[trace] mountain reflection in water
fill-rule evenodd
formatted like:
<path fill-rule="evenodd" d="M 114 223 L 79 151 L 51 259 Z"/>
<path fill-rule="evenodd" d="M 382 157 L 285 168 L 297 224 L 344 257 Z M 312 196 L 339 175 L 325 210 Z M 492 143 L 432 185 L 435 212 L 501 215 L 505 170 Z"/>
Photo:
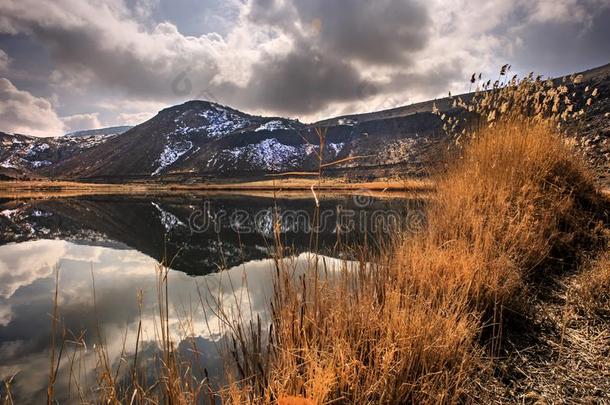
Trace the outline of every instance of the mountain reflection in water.
<path fill-rule="evenodd" d="M 200 198 L 182 196 L 158 198 L 153 197 L 99 196 L 91 197 L 0 202 L 0 244 L 39 239 L 61 239 L 80 243 L 137 250 L 159 261 L 171 259 L 172 268 L 193 275 L 202 275 L 218 270 L 219 266 L 232 267 L 244 261 L 267 258 L 274 246 L 273 229 L 274 215 L 279 215 L 282 222 L 282 243 L 295 254 L 311 250 L 311 226 L 316 215 L 314 199 L 274 199 L 261 197 L 223 196 Z M 374 248 L 391 229 L 403 226 L 406 221 L 416 222 L 423 202 L 403 199 L 375 199 L 365 196 L 336 196 L 320 200 L 321 228 L 319 232 L 319 247 L 321 252 L 332 255 L 339 239 L 343 244 L 351 245 L 365 241 Z M 345 232 L 337 231 L 337 221 L 348 225 Z"/>
<path fill-rule="evenodd" d="M 227 314 L 235 314 L 239 308 L 249 308 L 241 314 L 241 321 L 260 318 L 264 328 L 268 327 L 270 298 L 273 290 L 274 261 L 268 259 L 273 245 L 273 222 L 265 212 L 289 211 L 315 213 L 312 200 L 274 200 L 266 198 L 220 197 L 203 201 L 184 197 L 160 198 L 97 197 L 0 202 L 0 379 L 17 374 L 11 387 L 16 403 L 41 403 L 46 397 L 50 359 L 51 317 L 55 287 L 54 267 L 59 268 L 59 315 L 69 338 L 82 335 L 87 347 L 68 343 L 59 371 L 56 392 L 59 403 L 78 402 L 73 381 L 69 392 L 70 356 L 76 352 L 80 369 L 78 378 L 83 387 L 90 386 L 95 380 L 96 353 L 93 347 L 99 341 L 98 326 L 113 367 L 120 361 L 123 343 L 126 342 L 126 359 L 133 353 L 140 319 L 138 293 L 142 292 L 142 358 L 153 358 L 158 351 L 157 263 L 165 258 L 172 260 L 168 278 L 170 311 L 169 326 L 179 351 L 192 357 L 192 344 L 196 344 L 199 361 L 217 383 L 223 364 L 217 347 L 225 335 L 225 328 L 208 304 L 215 303 Z M 371 200 L 364 204 L 349 197 L 337 197 L 321 201 L 320 211 L 335 212 L 355 208 L 355 215 L 376 210 L 407 215 L 422 206 L 420 202 L 407 203 L 403 200 Z M 298 276 L 312 263 L 309 251 L 311 233 L 301 229 L 301 225 L 285 224 L 281 237 L 294 255 L 286 260 Z M 320 251 L 335 255 L 338 238 L 347 243 L 368 239 L 374 244 L 383 233 L 358 230 L 344 235 L 333 224 L 334 217 L 329 219 L 331 226 L 320 230 Z M 193 213 L 216 219 L 203 230 L 200 221 L 193 230 Z M 325 268 L 331 271 L 350 264 L 342 260 L 326 257 Z M 95 306 L 93 298 L 93 278 L 95 282 Z"/>

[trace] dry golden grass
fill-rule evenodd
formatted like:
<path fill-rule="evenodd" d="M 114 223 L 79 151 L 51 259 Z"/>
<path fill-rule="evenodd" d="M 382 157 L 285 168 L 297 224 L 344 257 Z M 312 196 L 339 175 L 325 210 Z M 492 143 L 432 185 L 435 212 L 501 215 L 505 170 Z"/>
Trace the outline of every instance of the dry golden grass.
<path fill-rule="evenodd" d="M 437 202 L 433 205 L 429 214 L 430 223 L 427 246 L 443 246 L 443 252 L 452 252 L 455 257 L 469 258 L 479 264 L 466 266 L 473 274 L 466 277 L 473 280 L 475 301 L 485 303 L 507 303 L 521 287 L 524 276 L 541 267 L 553 257 L 560 257 L 565 261 L 575 257 L 578 249 L 592 238 L 589 224 L 600 200 L 593 185 L 593 178 L 581 159 L 548 124 L 505 123 L 485 130 L 472 141 L 458 160 L 438 182 Z"/>
<path fill-rule="evenodd" d="M 248 381 L 232 402 L 270 402 L 287 395 L 297 395 L 321 403 L 336 401 L 343 403 L 451 403 L 467 401 L 474 385 L 487 365 L 485 353 L 494 355 L 501 341 L 502 323 L 507 308 L 517 308 L 534 272 L 543 272 L 574 260 L 582 246 L 597 242 L 592 220 L 598 199 L 591 176 L 579 157 L 549 123 L 508 120 L 477 132 L 459 157 L 437 180 L 437 197 L 429 208 L 429 223 L 426 231 L 414 238 L 399 243 L 384 256 L 353 271 L 343 271 L 338 279 L 313 271 L 295 282 L 288 269 L 278 268 L 279 277 L 274 304 L 274 328 L 270 369 Z"/>
<path fill-rule="evenodd" d="M 610 251 L 608 251 L 592 262 L 588 269 L 582 273 L 578 275 L 574 283 L 576 287 L 575 290 L 576 302 L 579 307 L 585 311 L 606 319 L 610 319 Z"/>

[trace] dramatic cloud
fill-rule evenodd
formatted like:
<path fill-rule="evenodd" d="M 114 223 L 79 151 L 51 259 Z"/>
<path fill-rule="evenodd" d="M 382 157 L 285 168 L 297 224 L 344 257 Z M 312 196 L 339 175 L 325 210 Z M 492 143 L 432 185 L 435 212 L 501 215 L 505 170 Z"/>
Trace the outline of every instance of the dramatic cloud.
<path fill-rule="evenodd" d="M 254 66 L 252 78 L 248 84 L 249 102 L 253 107 L 258 103 L 270 110 L 293 114 L 300 113 L 308 114 L 324 108 L 335 101 L 353 100 L 359 97 L 358 91 L 369 83 L 362 79 L 357 69 L 342 60 L 314 52 L 303 50 L 303 52 L 295 51 L 286 56 L 259 63 Z"/>
<path fill-rule="evenodd" d="M 308 121 L 339 113 L 363 111 L 421 100 L 466 90 L 468 77 L 475 71 L 494 77 L 500 64 L 510 63 L 522 74 L 531 70 L 550 75 L 566 73 L 607 62 L 610 15 L 608 0 L 489 0 L 482 2 L 458 2 L 447 0 L 344 0 L 180 0 L 173 2 L 162 0 L 58 0 L 51 2 L 32 0 L 3 0 L 0 4 L 0 43 L 12 58 L 32 58 L 41 55 L 41 66 L 49 65 L 46 80 L 28 78 L 27 91 L 47 97 L 57 93 L 59 114 L 69 116 L 99 110 L 99 123 L 107 124 L 131 123 L 156 111 L 149 107 L 116 109 L 111 106 L 168 105 L 195 98 L 210 99 L 255 113 L 288 115 Z M 26 36 L 45 50 L 15 51 L 1 40 L 11 36 L 17 39 Z M 10 62 L 0 52 L 0 69 L 33 65 L 17 59 Z"/>
<path fill-rule="evenodd" d="M 54 136 L 61 135 L 63 130 L 63 124 L 54 110 L 50 102 L 42 98 L 36 97 L 26 91 L 19 90 L 7 78 L 0 78 L 0 122 L 3 131 L 21 133 L 42 136 Z"/>
<path fill-rule="evenodd" d="M 96 129 L 102 126 L 99 119 L 99 113 L 87 113 L 85 114 L 77 114 L 70 116 L 63 117 L 60 119 L 64 122 L 66 132 L 72 132 L 81 130 Z"/>
<path fill-rule="evenodd" d="M 310 115 L 327 109 L 330 105 L 351 102 L 371 101 L 366 89 L 387 89 L 387 74 L 395 66 L 406 69 L 413 65 L 412 57 L 427 44 L 429 32 L 428 10 L 419 2 L 408 0 L 381 0 L 374 3 L 366 0 L 352 0 L 347 8 L 344 3 L 321 0 L 296 0 L 292 2 L 279 0 L 252 0 L 246 10 L 245 17 L 252 25 L 267 27 L 292 45 L 290 50 L 283 54 L 266 57 L 253 64 L 251 80 L 241 89 L 249 106 L 262 106 L 266 109 L 296 115 Z"/>
<path fill-rule="evenodd" d="M 34 0 L 6 1 L 0 8 L 3 16 L 0 25 L 7 32 L 24 32 L 33 35 L 46 45 L 57 65 L 51 77 L 53 85 L 78 90 L 88 85 L 110 86 L 125 96 L 139 99 L 152 98 L 169 102 L 201 96 L 232 104 L 252 111 L 285 113 L 304 116 L 320 112 L 333 103 L 361 101 L 361 88 L 384 78 L 371 79 L 372 68 L 366 65 L 398 65 L 409 66 L 412 53 L 422 48 L 427 40 L 429 17 L 424 5 L 408 0 L 386 0 L 374 5 L 367 1 L 359 0 L 354 6 L 340 7 L 324 1 L 283 3 L 254 1 L 241 6 L 232 30 L 223 37 L 213 32 L 196 37 L 183 35 L 173 23 L 162 21 L 149 27 L 137 21 L 150 18 L 154 4 L 138 3 L 133 11 L 120 1 L 94 2 L 77 2 L 68 0 L 42 5 L 28 4 Z M 277 10 L 274 21 L 272 14 L 262 19 L 264 7 Z"/>
<path fill-rule="evenodd" d="M 307 47 L 316 46 L 323 54 L 331 53 L 335 56 L 375 64 L 403 64 L 408 62 L 412 52 L 422 49 L 428 40 L 430 22 L 428 12 L 424 5 L 412 0 L 380 0 L 373 2 L 366 0 L 351 0 L 348 6 L 343 2 L 320 0 L 297 0 L 290 2 L 279 0 L 252 0 L 248 16 L 253 22 L 278 27 L 298 43 Z"/>
<path fill-rule="evenodd" d="M 610 62 L 610 0 L 603 8 L 601 4 L 596 9 L 586 9 L 581 5 L 573 10 L 571 19 L 564 15 L 570 11 L 560 13 L 556 10 L 554 14 L 547 15 L 547 20 L 537 16 L 535 21 L 527 25 L 513 28 L 510 32 L 518 38 L 519 45 L 514 48 L 512 56 L 523 66 L 536 66 L 543 72 L 552 71 L 559 68 L 565 73 L 576 71 L 583 68 L 583 61 L 587 61 L 586 67 L 593 67 Z"/>

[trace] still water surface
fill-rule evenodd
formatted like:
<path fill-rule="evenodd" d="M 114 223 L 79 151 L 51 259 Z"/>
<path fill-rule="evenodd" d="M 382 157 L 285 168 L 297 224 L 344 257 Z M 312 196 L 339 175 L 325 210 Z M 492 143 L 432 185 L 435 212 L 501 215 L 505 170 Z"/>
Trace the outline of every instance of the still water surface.
<path fill-rule="evenodd" d="M 223 361 L 218 350 L 227 329 L 209 304 L 218 305 L 228 314 L 240 312 L 244 322 L 259 318 L 265 326 L 269 321 L 269 303 L 273 288 L 274 262 L 268 259 L 274 250 L 274 229 L 292 256 L 287 259 L 297 275 L 310 265 L 312 245 L 316 244 L 312 229 L 318 229 L 318 250 L 326 256 L 326 266 L 331 270 L 341 268 L 350 257 L 343 247 L 357 244 L 376 249 L 390 230 L 402 227 L 411 232 L 421 225 L 421 201 L 345 196 L 329 196 L 322 199 L 318 211 L 311 198 L 272 199 L 267 197 L 239 196 L 189 197 L 98 196 L 28 200 L 0 200 L 0 378 L 5 379 L 14 375 L 11 390 L 16 403 L 40 403 L 45 400 L 50 366 L 51 316 L 56 285 L 54 269 L 59 269 L 58 305 L 61 329 L 65 330 L 66 342 L 56 385 L 57 396 L 61 403 L 79 402 L 77 381 L 84 397 L 92 397 L 86 388 L 95 382 L 96 346 L 103 340 L 111 363 L 115 369 L 122 357 L 128 360 L 133 352 L 140 321 L 142 326 L 141 356 L 153 358 L 158 349 L 158 262 L 163 261 L 171 267 L 168 277 L 170 311 L 169 328 L 184 357 L 193 356 L 191 348 L 196 344 L 198 366 L 205 368 L 213 381 L 219 382 Z M 281 218 L 281 227 L 274 228 L 274 218 Z M 317 217 L 319 228 L 312 228 Z"/>

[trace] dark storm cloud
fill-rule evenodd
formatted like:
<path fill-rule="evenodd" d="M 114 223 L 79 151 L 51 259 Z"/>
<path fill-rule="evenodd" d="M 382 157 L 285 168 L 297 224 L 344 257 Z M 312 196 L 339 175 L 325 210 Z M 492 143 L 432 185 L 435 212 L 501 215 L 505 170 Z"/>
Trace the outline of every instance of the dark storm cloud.
<path fill-rule="evenodd" d="M 347 58 L 353 58 L 374 64 L 402 64 L 409 61 L 410 53 L 422 49 L 428 40 L 429 24 L 428 9 L 414 1 L 404 0 L 382 0 L 378 1 L 360 0 L 355 1 L 348 7 L 337 1 L 323 1 L 297 0 L 295 4 L 303 21 L 321 21 L 319 41 L 325 49 Z"/>
<path fill-rule="evenodd" d="M 363 89 L 375 89 L 375 93 L 388 88 L 362 76 L 357 64 L 374 65 L 398 65 L 406 68 L 411 65 L 412 54 L 425 46 L 429 33 L 429 18 L 427 10 L 423 5 L 411 0 L 382 0 L 373 2 L 365 0 L 353 0 L 347 8 L 343 2 L 320 0 L 295 0 L 291 2 L 280 2 L 276 0 L 255 0 L 250 3 L 248 18 L 257 24 L 263 24 L 278 30 L 293 41 L 294 49 L 285 55 L 263 59 L 253 66 L 251 80 L 243 90 L 249 105 L 262 107 L 278 112 L 294 114 L 310 114 L 324 109 L 336 102 L 362 101 L 373 94 Z"/>
<path fill-rule="evenodd" d="M 363 101 L 378 98 L 370 107 L 375 109 L 377 105 L 383 106 L 390 101 L 409 92 L 430 92 L 434 94 L 441 94 L 447 91 L 449 84 L 454 81 L 467 80 L 468 74 L 462 69 L 460 59 L 451 60 L 423 72 L 398 72 L 392 75 L 385 81 L 368 80 L 361 77 L 356 68 L 337 59 L 330 59 L 318 53 L 290 53 L 288 56 L 256 65 L 253 70 L 253 78 L 248 84 L 247 89 L 233 89 L 232 93 L 237 99 L 241 98 L 248 106 L 261 106 L 270 110 L 293 115 L 302 113 L 306 114 L 325 109 L 334 102 L 349 101 Z M 243 95 L 247 93 L 249 97 L 244 100 Z"/>
<path fill-rule="evenodd" d="M 53 64 L 48 51 L 44 45 L 32 37 L 23 34 L 15 35 L 0 34 L 0 49 L 7 55 L 11 61 L 8 71 L 0 72 L 1 75 L 9 79 L 18 87 L 25 90 L 37 92 L 40 95 L 48 95 L 46 87 L 48 83 L 48 77 L 53 68 Z"/>
<path fill-rule="evenodd" d="M 301 43 L 305 42 L 310 46 L 317 46 L 320 50 L 343 58 L 352 59 L 372 64 L 404 64 L 409 62 L 411 53 L 420 50 L 426 45 L 430 32 L 430 20 L 428 9 L 422 4 L 413 0 L 353 0 L 346 6 L 345 2 L 322 0 L 296 0 L 280 4 L 277 0 L 253 0 L 249 16 L 253 21 L 278 27 Z M 301 31 L 302 26 L 314 33 L 310 35 Z"/>
<path fill-rule="evenodd" d="M 168 82 L 179 73 L 190 66 L 190 60 L 179 61 L 182 55 L 178 53 L 168 54 L 166 58 L 135 51 L 131 46 L 139 46 L 136 42 L 127 47 L 114 46 L 108 43 L 100 33 L 83 26 L 79 29 L 66 29 L 62 27 L 35 27 L 34 32 L 47 45 L 59 69 L 74 72 L 81 72 L 86 76 L 91 74 L 102 83 L 124 91 L 128 94 L 143 97 L 159 97 L 163 99 L 171 99 L 176 96 L 170 92 Z M 207 81 L 212 79 L 218 70 L 215 62 L 211 59 L 201 58 L 198 62 L 200 71 L 206 72 L 199 77 L 199 81 Z"/>
<path fill-rule="evenodd" d="M 595 67 L 603 64 L 610 63 L 610 8 L 607 8 L 591 20 L 589 24 L 585 26 L 568 21 L 558 21 L 539 22 L 526 26 L 516 32 L 519 36 L 523 44 L 514 54 L 515 63 L 524 68 L 536 66 L 539 71 L 549 75 L 558 75 L 569 74 L 587 67 Z"/>
<path fill-rule="evenodd" d="M 393 75 L 390 82 L 383 86 L 380 92 L 386 93 L 401 92 L 407 90 L 417 92 L 429 92 L 432 94 L 441 94 L 448 91 L 450 83 L 456 81 L 462 81 L 466 82 L 468 78 L 468 73 L 464 71 L 462 61 L 458 59 L 454 59 L 442 63 L 431 69 L 421 72 L 399 72 Z"/>
<path fill-rule="evenodd" d="M 243 93 L 249 93 L 248 100 L 252 107 L 258 105 L 274 111 L 292 114 L 308 114 L 325 108 L 333 102 L 357 99 L 361 94 L 358 90 L 370 83 L 359 76 L 359 72 L 350 64 L 337 58 L 312 51 L 298 50 L 290 53 L 284 57 L 264 61 L 255 65 L 252 72 L 252 78 Z"/>

